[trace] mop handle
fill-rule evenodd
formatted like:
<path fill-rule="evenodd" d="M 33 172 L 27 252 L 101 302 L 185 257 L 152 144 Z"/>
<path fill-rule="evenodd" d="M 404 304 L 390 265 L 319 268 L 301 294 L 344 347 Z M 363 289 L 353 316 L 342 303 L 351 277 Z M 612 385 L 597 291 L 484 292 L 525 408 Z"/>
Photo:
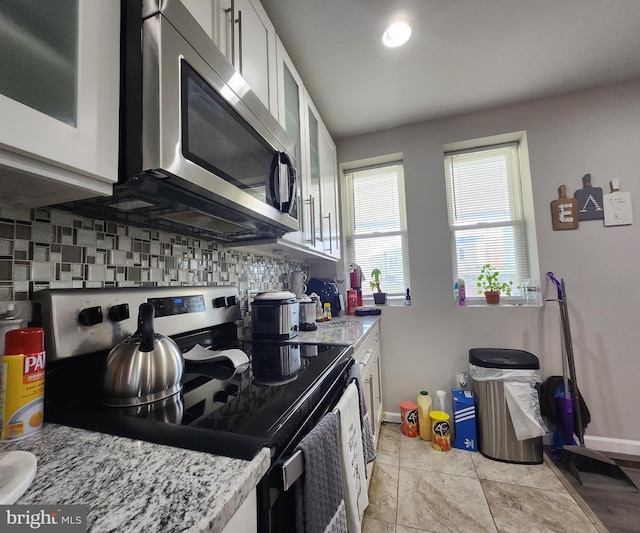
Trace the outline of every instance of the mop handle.
<path fill-rule="evenodd" d="M 552 272 L 547 272 L 546 276 L 550 279 L 555 286 L 556 287 L 558 300 L 561 301 L 563 300 L 563 292 L 561 284 L 557 279 Z"/>
<path fill-rule="evenodd" d="M 569 365 L 569 369 L 573 387 L 574 411 L 577 423 L 577 430 L 576 434 L 579 440 L 580 446 L 584 447 L 584 429 L 581 408 L 581 395 L 578 388 L 577 376 L 572 345 L 571 333 L 568 314 L 568 310 L 564 280 L 562 278 L 561 283 L 562 292 L 565 296 L 561 304 L 561 311 L 565 325 L 565 345 L 567 353 L 567 360 Z"/>
<path fill-rule="evenodd" d="M 565 399 L 571 397 L 569 390 L 568 379 L 568 368 L 566 338 L 565 332 L 566 330 L 565 323 L 566 319 L 563 307 L 563 292 L 561 283 L 557 279 L 552 272 L 547 272 L 547 276 L 555 286 L 557 290 L 560 313 L 560 318 L 562 334 L 563 335 L 561 348 L 562 354 L 563 382 Z"/>

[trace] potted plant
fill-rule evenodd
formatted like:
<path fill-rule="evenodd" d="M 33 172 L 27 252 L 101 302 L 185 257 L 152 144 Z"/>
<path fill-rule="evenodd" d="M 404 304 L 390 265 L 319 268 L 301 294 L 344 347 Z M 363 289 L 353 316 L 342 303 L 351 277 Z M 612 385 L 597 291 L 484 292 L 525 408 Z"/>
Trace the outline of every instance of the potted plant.
<path fill-rule="evenodd" d="M 477 287 L 480 289 L 478 294 L 484 294 L 487 303 L 492 305 L 499 304 L 501 293 L 511 297 L 511 293 L 513 285 L 513 281 L 503 282 L 499 282 L 499 271 L 495 270 L 490 264 L 485 264 L 481 269 L 480 273 L 477 279 Z"/>
<path fill-rule="evenodd" d="M 381 272 L 379 268 L 374 268 L 371 274 L 372 278 L 370 282 L 370 287 L 372 291 L 377 291 L 373 293 L 374 301 L 375 305 L 382 305 L 386 304 L 386 300 L 387 294 L 381 291 L 380 284 Z"/>

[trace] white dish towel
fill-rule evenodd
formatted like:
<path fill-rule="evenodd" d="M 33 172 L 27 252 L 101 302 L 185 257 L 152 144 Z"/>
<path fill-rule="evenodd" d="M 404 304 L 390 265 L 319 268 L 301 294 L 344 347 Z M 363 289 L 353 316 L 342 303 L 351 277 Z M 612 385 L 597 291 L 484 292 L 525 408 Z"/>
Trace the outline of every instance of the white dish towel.
<path fill-rule="evenodd" d="M 368 504 L 366 476 L 362 437 L 361 422 L 359 407 L 358 391 L 356 385 L 352 382 L 346 389 L 336 407 L 339 413 L 340 427 L 340 452 L 342 468 L 342 482 L 347 514 L 348 533 L 361 533 L 361 526 L 363 514 Z"/>

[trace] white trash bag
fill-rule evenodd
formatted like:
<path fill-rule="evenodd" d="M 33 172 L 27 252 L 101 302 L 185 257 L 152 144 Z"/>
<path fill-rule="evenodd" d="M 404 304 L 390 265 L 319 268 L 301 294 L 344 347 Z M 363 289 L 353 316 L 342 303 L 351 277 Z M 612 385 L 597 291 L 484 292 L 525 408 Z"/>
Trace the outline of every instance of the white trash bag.
<path fill-rule="evenodd" d="M 502 381 L 506 402 L 513 425 L 516 437 L 520 441 L 543 436 L 548 430 L 541 416 L 538 393 L 535 384 L 541 381 L 539 370 L 521 369 L 517 370 L 488 368 L 469 364 L 469 374 L 475 381 Z"/>

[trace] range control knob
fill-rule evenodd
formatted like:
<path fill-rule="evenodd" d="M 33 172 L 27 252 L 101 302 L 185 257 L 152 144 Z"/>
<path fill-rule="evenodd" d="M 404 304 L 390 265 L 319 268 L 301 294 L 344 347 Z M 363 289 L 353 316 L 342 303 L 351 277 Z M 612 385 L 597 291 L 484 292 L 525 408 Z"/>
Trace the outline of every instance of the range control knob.
<path fill-rule="evenodd" d="M 82 309 L 78 315 L 78 321 L 81 325 L 86 326 L 90 326 L 98 324 L 103 322 L 103 314 L 101 306 L 95 306 Z"/>
<path fill-rule="evenodd" d="M 213 300 L 213 304 L 215 308 L 227 307 L 226 306 L 226 298 L 224 297 L 218 297 Z"/>
<path fill-rule="evenodd" d="M 108 311 L 108 316 L 111 321 L 115 322 L 119 322 L 130 318 L 129 305 L 127 303 L 115 305 L 110 307 Z"/>
<path fill-rule="evenodd" d="M 226 306 L 230 307 L 235 305 L 238 303 L 237 300 L 236 296 L 230 296 L 226 298 Z"/>

